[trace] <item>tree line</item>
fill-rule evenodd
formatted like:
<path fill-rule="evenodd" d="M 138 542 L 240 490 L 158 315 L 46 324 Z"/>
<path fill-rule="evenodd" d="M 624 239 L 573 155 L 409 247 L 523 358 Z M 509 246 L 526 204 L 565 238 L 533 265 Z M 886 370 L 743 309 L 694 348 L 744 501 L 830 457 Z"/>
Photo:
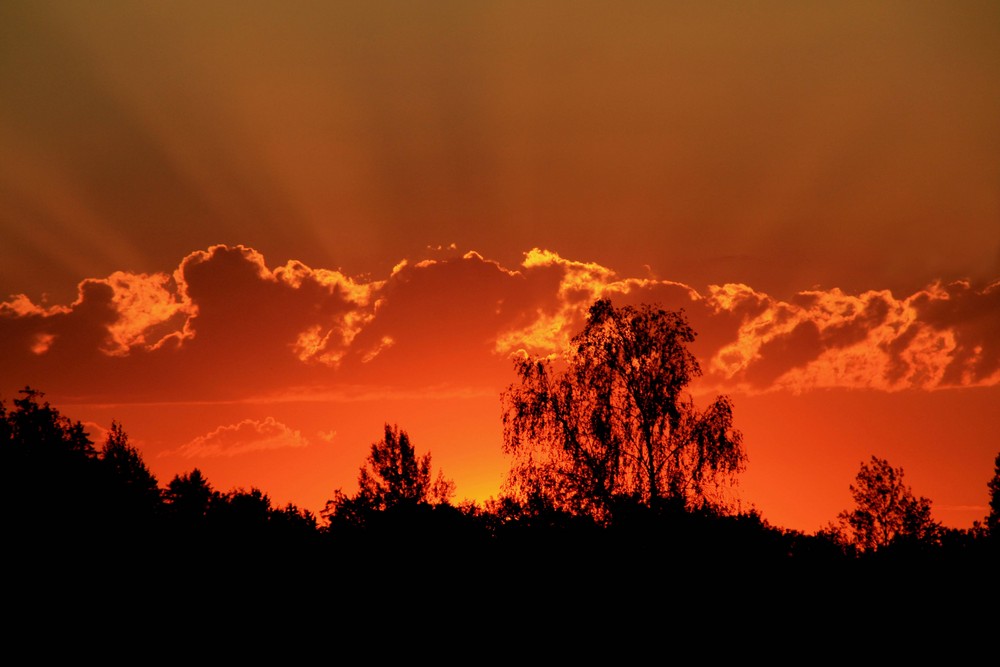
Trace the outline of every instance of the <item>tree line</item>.
<path fill-rule="evenodd" d="M 772 526 L 756 510 L 740 510 L 733 489 L 748 460 L 729 397 L 719 396 L 705 408 L 695 406 L 687 387 L 702 371 L 688 348 L 695 335 L 683 314 L 651 306 L 615 308 L 608 300 L 598 300 L 567 354 L 559 358 L 522 357 L 515 364 L 517 379 L 502 395 L 505 452 L 511 457 L 511 469 L 500 495 L 482 503 L 454 501 L 455 485 L 440 471 L 434 474 L 430 453 L 418 454 L 406 431 L 388 423 L 358 471 L 356 491 L 335 490 L 319 515 L 291 504 L 276 506 L 260 488 L 217 491 L 197 468 L 159 484 L 121 424 L 115 421 L 99 447 L 82 428 L 44 400 L 43 393 L 26 386 L 9 407 L 0 400 L 0 510 L 5 541 L 21 554 L 154 552 L 182 558 L 208 553 L 257 557 L 280 555 L 341 558 L 367 566 L 393 555 L 503 557 L 508 565 L 540 548 L 565 563 L 596 568 L 652 559 L 682 567 L 743 563 L 840 567 L 851 563 L 926 562 L 995 564 L 1000 534 L 1000 453 L 991 478 L 984 477 L 990 512 L 970 529 L 947 529 L 932 519 L 929 499 L 913 495 L 900 469 L 873 455 L 849 486 L 855 504 L 814 535 Z"/>

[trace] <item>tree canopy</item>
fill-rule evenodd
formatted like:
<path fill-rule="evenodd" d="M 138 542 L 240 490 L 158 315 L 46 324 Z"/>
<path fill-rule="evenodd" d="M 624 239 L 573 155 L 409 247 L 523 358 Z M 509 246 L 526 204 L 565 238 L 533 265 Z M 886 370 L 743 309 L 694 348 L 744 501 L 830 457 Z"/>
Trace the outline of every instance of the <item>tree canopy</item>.
<path fill-rule="evenodd" d="M 98 453 L 82 424 L 67 418 L 43 399 L 43 392 L 27 387 L 13 400 L 14 408 L 8 411 L 0 402 L 0 511 L 5 529 L 38 539 L 72 534 L 76 537 L 92 535 L 104 502 Z"/>
<path fill-rule="evenodd" d="M 333 498 L 326 503 L 323 515 L 330 519 L 335 518 L 358 524 L 364 523 L 364 516 L 375 511 L 384 511 L 399 507 L 446 503 L 454 493 L 455 485 L 439 471 L 436 478 L 432 478 L 430 453 L 418 457 L 407 433 L 398 427 L 385 424 L 383 439 L 372 444 L 366 463 L 360 468 L 358 476 L 358 492 L 353 496 L 347 496 L 341 489 L 335 490 Z"/>
<path fill-rule="evenodd" d="M 839 515 L 841 524 L 814 536 L 770 526 L 757 512 L 719 512 L 707 502 L 713 486 L 745 460 L 729 412 L 720 417 L 719 400 L 697 411 L 683 388 L 698 369 L 686 347 L 692 335 L 678 312 L 665 319 L 679 340 L 632 359 L 645 317 L 661 318 L 656 309 L 614 309 L 599 303 L 592 321 L 614 315 L 623 320 L 601 326 L 640 328 L 574 339 L 577 346 L 565 360 L 526 360 L 532 379 L 550 384 L 513 386 L 504 399 L 520 398 L 539 415 L 524 422 L 546 438 L 519 442 L 519 495 L 451 506 L 454 485 L 439 472 L 433 477 L 430 454 L 418 455 L 406 432 L 388 424 L 358 473 L 358 491 L 350 497 L 338 489 L 322 514 L 331 524 L 321 531 L 313 514 L 290 503 L 278 508 L 260 487 L 217 492 L 198 468 L 174 478 L 161 490 L 119 422 L 113 422 L 101 450 L 95 449 L 83 427 L 40 400 L 42 393 L 26 388 L 10 410 L 0 402 L 0 529 L 9 547 L 8 570 L 29 583 L 61 570 L 92 581 L 117 581 L 128 592 L 153 572 L 172 584 L 194 576 L 227 577 L 242 589 L 248 575 L 258 580 L 276 565 L 274 582 L 287 587 L 290 576 L 307 579 L 305 564 L 369 574 L 357 579 L 388 595 L 410 587 L 415 596 L 425 580 L 395 576 L 402 555 L 412 567 L 414 554 L 421 554 L 420 568 L 440 567 L 440 575 L 465 583 L 480 570 L 490 577 L 514 563 L 503 585 L 522 585 L 526 595 L 556 579 L 581 585 L 591 594 L 593 568 L 628 568 L 641 561 L 672 565 L 732 581 L 733 567 L 802 564 L 823 577 L 870 572 L 881 578 L 914 555 L 953 584 L 956 572 L 982 578 L 995 572 L 1000 490 L 1000 454 L 990 481 L 989 529 L 947 530 L 930 518 L 930 500 L 915 496 L 903 482 L 903 471 L 876 457 L 864 464 L 850 488 L 856 507 Z M 631 367 L 678 373 L 682 380 L 639 378 L 629 373 Z M 642 403 L 641 381 L 675 399 Z M 875 569 L 845 570 L 839 566 L 860 556 Z M 724 434 L 710 447 L 707 427 L 691 427 L 708 422 Z M 105 578 L 95 577 L 94 563 L 114 566 L 101 572 Z M 646 432 L 659 433 L 663 439 L 647 445 Z M 676 355 L 673 371 L 661 356 Z M 662 468 L 648 466 L 649 451 Z M 569 432 L 544 431 L 555 424 Z M 663 475 L 650 483 L 649 470 Z M 672 469 L 680 460 L 692 467 Z"/>
<path fill-rule="evenodd" d="M 868 464 L 863 463 L 854 483 L 849 488 L 855 503 L 855 509 L 841 513 L 839 517 L 847 543 L 862 552 L 873 552 L 899 543 L 932 543 L 938 539 L 941 528 L 931 517 L 931 501 L 924 497 L 915 497 L 903 480 L 903 468 L 893 468 L 886 459 L 873 456 Z"/>
<path fill-rule="evenodd" d="M 723 491 L 745 467 L 746 457 L 741 433 L 733 428 L 732 404 L 727 396 L 719 396 L 703 410 L 696 407 L 687 386 L 702 373 L 688 346 L 696 337 L 683 311 L 667 311 L 651 305 L 615 308 L 607 298 L 593 303 L 584 330 L 573 337 L 571 350 L 561 359 L 523 357 L 514 363 L 519 380 L 503 393 L 504 450 L 514 459 L 506 487 L 524 497 L 541 497 L 558 507 L 604 519 L 617 501 L 630 500 L 654 507 L 667 499 L 687 507 L 720 506 Z"/>
<path fill-rule="evenodd" d="M 146 465 L 139 450 L 132 445 L 125 430 L 119 422 L 113 421 L 100 454 L 100 458 L 109 477 L 109 494 L 117 511 L 126 511 L 139 514 L 154 515 L 158 510 L 162 502 L 162 494 L 156 478 Z"/>

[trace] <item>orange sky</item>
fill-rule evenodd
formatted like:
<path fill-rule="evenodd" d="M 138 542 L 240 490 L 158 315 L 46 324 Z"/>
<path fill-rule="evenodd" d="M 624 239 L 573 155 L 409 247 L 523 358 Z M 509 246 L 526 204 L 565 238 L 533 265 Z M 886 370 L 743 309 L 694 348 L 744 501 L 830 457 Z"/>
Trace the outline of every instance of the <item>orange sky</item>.
<path fill-rule="evenodd" d="M 386 421 L 398 423 L 458 484 L 458 496 L 481 499 L 497 493 L 506 464 L 500 450 L 499 392 L 514 379 L 510 352 L 553 353 L 576 329 L 594 297 L 685 307 L 699 336 L 695 349 L 705 371 L 699 393 L 731 393 L 750 458 L 742 496 L 775 525 L 815 531 L 851 502 L 847 489 L 861 462 L 876 454 L 903 468 L 915 493 L 931 498 L 936 519 L 962 528 L 985 516 L 1000 409 L 1000 10 L 995 3 L 865 2 L 824 6 L 796 3 L 510 3 L 271 3 L 76 4 L 14 1 L 0 12 L 0 398 L 29 383 L 98 436 L 113 418 L 121 420 L 162 482 L 197 465 L 217 488 L 258 485 L 275 499 L 318 510 L 337 486 L 349 491 L 368 448 Z"/>

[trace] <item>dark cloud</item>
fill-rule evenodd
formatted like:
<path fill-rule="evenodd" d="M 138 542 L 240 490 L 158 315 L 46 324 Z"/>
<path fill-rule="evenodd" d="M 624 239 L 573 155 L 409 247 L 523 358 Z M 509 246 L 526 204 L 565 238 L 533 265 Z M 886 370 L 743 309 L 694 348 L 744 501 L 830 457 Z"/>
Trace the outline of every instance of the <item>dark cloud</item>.
<path fill-rule="evenodd" d="M 746 378 L 755 387 L 769 387 L 778 379 L 793 369 L 803 367 L 814 361 L 822 353 L 821 334 L 816 323 L 806 320 L 798 323 L 786 334 L 772 338 L 761 345 L 758 352 L 759 360 L 752 364 L 747 371 Z"/>
<path fill-rule="evenodd" d="M 11 389 L 28 384 L 56 392 L 118 400 L 234 400 L 328 391 L 370 392 L 387 390 L 490 391 L 510 381 L 512 354 L 558 355 L 582 327 L 592 301 L 607 296 L 617 305 L 651 303 L 670 310 L 684 309 L 698 336 L 693 350 L 700 359 L 708 386 L 755 391 L 782 388 L 803 391 L 819 387 L 861 387 L 888 390 L 994 384 L 1000 379 L 1000 282 L 976 288 L 965 282 L 933 286 L 902 299 L 886 291 L 850 295 L 837 290 L 810 290 L 784 302 L 740 284 L 712 286 L 706 295 L 680 283 L 648 278 L 625 278 L 598 264 L 568 260 L 544 249 L 528 251 L 520 267 L 507 268 L 474 252 L 414 263 L 400 262 L 385 279 L 354 279 L 332 270 L 315 269 L 295 260 L 271 269 L 261 254 L 248 247 L 219 245 L 187 255 L 173 275 L 123 273 L 82 282 L 72 305 L 42 307 L 21 295 L 0 305 L 0 343 L 7 352 L 5 379 Z"/>
<path fill-rule="evenodd" d="M 942 378 L 942 383 L 951 385 L 974 384 L 994 380 L 1000 371 L 1000 281 L 977 287 L 964 281 L 949 284 L 932 293 L 928 293 L 916 301 L 914 305 L 920 320 L 939 331 L 950 332 L 954 335 L 954 348 L 951 352 L 951 358 Z"/>

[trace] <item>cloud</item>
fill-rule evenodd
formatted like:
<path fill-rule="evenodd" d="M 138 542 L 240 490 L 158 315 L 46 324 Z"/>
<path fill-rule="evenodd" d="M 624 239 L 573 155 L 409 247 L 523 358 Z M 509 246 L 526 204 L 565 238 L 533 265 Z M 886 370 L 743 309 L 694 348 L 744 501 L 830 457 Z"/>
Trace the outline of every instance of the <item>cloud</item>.
<path fill-rule="evenodd" d="M 294 430 L 270 416 L 262 421 L 247 419 L 236 424 L 221 426 L 205 435 L 197 437 L 180 447 L 177 453 L 186 458 L 201 458 L 232 457 L 258 451 L 278 449 L 289 447 L 306 447 L 309 443 L 298 430 Z"/>
<path fill-rule="evenodd" d="M 111 354 L 126 354 L 133 348 L 140 347 L 154 349 L 161 344 L 166 337 L 182 334 L 184 323 L 195 311 L 190 301 L 179 296 L 172 278 L 165 274 L 135 274 L 118 271 L 114 273 L 103 282 L 111 287 L 113 291 L 111 300 L 118 317 L 108 328 L 109 338 L 105 351 Z"/>
<path fill-rule="evenodd" d="M 33 304 L 25 295 L 18 295 L 8 302 L 0 303 L 0 348 L 4 351 L 6 372 L 14 374 L 21 365 L 36 370 L 47 365 L 88 364 L 90 360 L 114 348 L 115 344 L 111 330 L 120 319 L 114 302 L 115 294 L 114 287 L 106 280 L 85 280 L 79 284 L 76 300 L 71 305 L 46 307 Z"/>
<path fill-rule="evenodd" d="M 37 355 L 45 354 L 51 347 L 56 338 L 54 334 L 40 332 L 34 335 L 34 341 L 30 347 L 31 352 Z"/>
<path fill-rule="evenodd" d="M 107 441 L 109 429 L 94 421 L 84 421 L 82 424 L 91 441 L 97 449 L 102 450 Z"/>
<path fill-rule="evenodd" d="M 723 390 L 764 391 L 778 389 L 803 391 L 820 388 L 862 388 L 889 391 L 997 384 L 1000 380 L 1000 281 L 977 288 L 965 281 L 933 285 L 901 299 L 886 290 L 874 290 L 851 296 L 837 289 L 802 291 L 789 301 L 779 300 L 741 284 L 712 285 L 704 295 L 683 284 L 649 278 L 620 278 L 613 272 L 596 264 L 568 261 L 551 252 L 536 249 L 526 253 L 523 269 L 529 281 L 534 271 L 554 271 L 557 287 L 516 327 L 497 334 L 497 350 L 546 356 L 564 352 L 570 339 L 584 324 L 587 309 L 594 299 L 607 297 L 617 304 L 656 303 L 668 309 L 684 309 L 698 335 L 694 349 L 705 370 L 704 383 Z"/>
<path fill-rule="evenodd" d="M 500 333 L 496 338 L 495 351 L 504 354 L 514 353 L 547 356 L 561 352 L 568 346 L 571 338 L 584 324 L 588 310 L 595 300 L 607 297 L 619 304 L 650 298 L 677 308 L 683 307 L 698 299 L 697 293 L 688 286 L 673 282 L 644 278 L 619 278 L 613 270 L 598 264 L 568 260 L 551 251 L 535 248 L 525 253 L 522 265 L 524 280 L 532 285 L 531 292 L 542 297 L 532 310 L 520 313 L 515 326 Z"/>
<path fill-rule="evenodd" d="M 495 353 L 497 332 L 513 327 L 516 320 L 541 297 L 518 271 L 512 271 L 473 251 L 462 255 L 397 264 L 390 276 L 376 291 L 372 310 L 342 361 L 340 370 L 345 377 L 386 386 L 453 385 L 492 386 L 511 369 L 509 359 Z"/>
<path fill-rule="evenodd" d="M 98 349 L 106 354 L 121 355 L 136 347 L 154 348 L 160 343 L 162 337 L 178 333 L 191 309 L 190 304 L 178 298 L 170 276 L 166 274 L 136 274 L 118 271 L 105 279 L 88 279 L 79 284 L 77 300 L 72 305 L 46 307 L 34 304 L 25 294 L 16 295 L 10 301 L 0 304 L 0 315 L 36 323 L 39 329 L 59 329 L 63 322 L 74 321 L 68 340 L 77 339 L 81 334 L 92 338 L 95 334 L 103 339 Z M 55 341 L 55 334 L 39 330 L 34 333 L 36 339 L 47 338 L 42 351 L 47 351 Z"/>
<path fill-rule="evenodd" d="M 173 273 L 139 274 L 117 272 L 106 278 L 85 280 L 79 284 L 78 297 L 72 304 L 42 307 L 21 294 L 0 305 L 0 343 L 8 356 L 10 378 L 33 384 L 51 381 L 48 387 L 72 393 L 127 393 L 139 400 L 157 394 L 195 398 L 262 390 L 272 383 L 305 382 L 320 369 L 336 366 L 374 310 L 372 296 L 382 282 L 357 282 L 337 271 L 311 268 L 295 260 L 271 270 L 260 253 L 248 247 L 219 245 L 187 255 Z"/>
<path fill-rule="evenodd" d="M 716 377 L 755 389 L 782 388 L 800 391 L 817 388 L 843 387 L 887 390 L 926 389 L 995 384 L 1000 380 L 1000 293 L 997 282 L 978 289 L 965 282 L 946 285 L 936 284 L 902 299 L 886 291 L 871 291 L 851 296 L 838 290 L 801 292 L 791 303 L 761 297 L 756 313 L 743 320 L 735 340 L 718 351 L 710 365 Z"/>
<path fill-rule="evenodd" d="M 945 285 L 936 285 L 934 289 L 920 293 L 914 301 L 913 306 L 921 320 L 931 329 L 940 335 L 949 337 L 950 358 L 942 375 L 942 383 L 959 385 L 980 384 L 994 384 L 1000 381 L 1000 281 L 993 282 L 983 287 L 977 288 L 967 281 L 958 281 Z"/>
<path fill-rule="evenodd" d="M 248 348 L 256 348 L 267 355 L 259 362 L 279 366 L 295 357 L 304 362 L 336 365 L 370 315 L 372 293 L 381 283 L 360 284 L 338 272 L 324 269 L 314 270 L 300 262 L 292 261 L 271 271 L 258 251 L 242 246 L 214 246 L 207 251 L 193 253 L 184 260 L 175 275 L 182 293 L 195 310 L 187 325 L 191 340 L 190 346 L 218 360 L 240 355 Z"/>
<path fill-rule="evenodd" d="M 627 277 L 599 264 L 566 259 L 551 250 L 531 249 L 517 268 L 508 268 L 473 251 L 440 253 L 429 259 L 401 260 L 384 279 L 353 278 L 333 269 L 312 268 L 294 259 L 270 268 L 261 253 L 249 247 L 219 245 L 187 255 L 172 273 L 137 274 L 122 272 L 80 282 L 77 299 L 69 305 L 38 305 L 22 294 L 0 304 L 0 345 L 5 352 L 4 381 L 13 383 L 8 390 L 27 384 L 96 400 L 234 400 L 301 393 L 412 391 L 434 386 L 435 391 L 492 391 L 512 381 L 511 354 L 560 355 L 584 324 L 592 301 L 606 296 L 619 306 L 652 303 L 669 310 L 684 309 L 698 337 L 691 348 L 704 369 L 703 385 L 717 390 L 750 392 L 845 387 L 891 391 L 996 384 L 1000 381 L 1000 282 L 977 286 L 965 281 L 933 285 L 904 297 L 879 289 L 851 295 L 840 290 L 807 290 L 783 301 L 744 284 L 711 285 L 704 294 L 685 284 L 651 277 Z"/>

